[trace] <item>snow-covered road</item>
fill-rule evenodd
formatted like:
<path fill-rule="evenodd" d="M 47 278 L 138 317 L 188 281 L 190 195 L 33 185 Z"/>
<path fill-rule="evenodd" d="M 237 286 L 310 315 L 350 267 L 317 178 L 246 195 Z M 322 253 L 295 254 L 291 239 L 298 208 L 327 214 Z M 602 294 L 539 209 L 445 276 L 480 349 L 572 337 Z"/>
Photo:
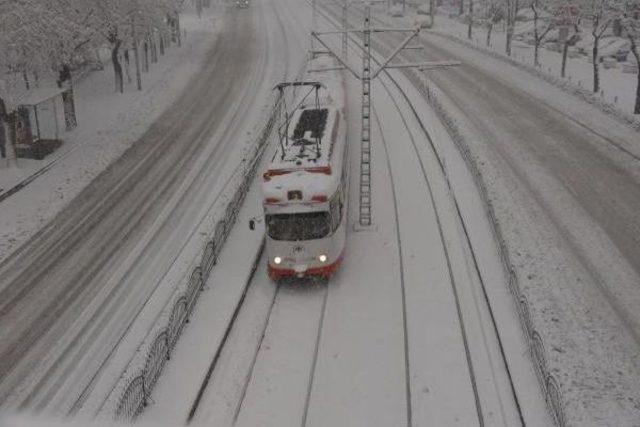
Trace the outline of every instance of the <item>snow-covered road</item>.
<path fill-rule="evenodd" d="M 44 229 L 0 265 L 0 403 L 4 409 L 44 410 L 64 414 L 77 408 L 102 367 L 184 245 L 214 202 L 237 165 L 242 161 L 242 145 L 268 98 L 272 81 L 281 79 L 289 57 L 265 37 L 264 9 L 239 10 L 228 4 L 222 18 L 224 25 L 208 53 L 202 68 L 193 78 L 184 92 L 139 141 L 92 183 Z"/>

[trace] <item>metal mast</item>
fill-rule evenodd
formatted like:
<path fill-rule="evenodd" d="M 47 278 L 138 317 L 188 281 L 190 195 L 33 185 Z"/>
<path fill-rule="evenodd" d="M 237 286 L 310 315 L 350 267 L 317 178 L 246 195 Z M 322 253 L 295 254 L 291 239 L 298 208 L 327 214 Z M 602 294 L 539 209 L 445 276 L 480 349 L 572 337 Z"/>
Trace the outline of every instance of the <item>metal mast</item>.
<path fill-rule="evenodd" d="M 313 32 L 317 31 L 317 7 L 316 0 L 312 0 L 312 33 L 310 37 L 310 48 L 311 58 L 315 58 L 315 44 L 313 34 Z"/>
<path fill-rule="evenodd" d="M 348 49 L 348 32 L 347 34 L 348 26 L 348 0 L 343 0 L 342 13 L 342 28 L 343 32 L 342 37 L 342 46 L 341 44 L 342 52 L 342 56 L 345 61 L 347 59 Z"/>
<path fill-rule="evenodd" d="M 370 45 L 371 39 L 371 29 L 370 25 L 371 13 L 371 8 L 368 4 L 365 9 L 365 17 L 363 33 L 363 64 L 361 80 L 362 82 L 362 114 L 360 172 L 360 195 L 359 218 L 360 226 L 371 226 L 371 215 L 371 125 L 370 121 L 371 115 L 371 49 Z"/>
<path fill-rule="evenodd" d="M 408 49 L 407 44 L 418 35 L 420 28 L 371 28 L 371 4 L 365 4 L 365 16 L 363 29 L 348 30 L 346 19 L 346 0 L 344 0 L 342 31 L 312 32 L 312 36 L 341 63 L 342 67 L 347 70 L 356 78 L 362 81 L 361 139 L 360 174 L 359 183 L 359 226 L 365 228 L 372 226 L 372 192 L 371 169 L 372 154 L 371 139 L 371 81 L 377 77 L 382 71 L 395 68 L 417 68 L 423 70 L 434 69 L 461 64 L 457 61 L 435 61 L 419 63 L 390 63 L 404 49 Z M 388 56 L 378 63 L 376 70 L 372 72 L 371 65 L 372 60 L 371 51 L 371 36 L 373 32 L 403 32 L 409 34 Z M 347 37 L 350 32 L 357 33 L 362 33 L 362 68 L 361 72 L 351 66 L 346 59 L 346 49 Z M 342 56 L 336 51 L 320 36 L 342 34 Z"/>

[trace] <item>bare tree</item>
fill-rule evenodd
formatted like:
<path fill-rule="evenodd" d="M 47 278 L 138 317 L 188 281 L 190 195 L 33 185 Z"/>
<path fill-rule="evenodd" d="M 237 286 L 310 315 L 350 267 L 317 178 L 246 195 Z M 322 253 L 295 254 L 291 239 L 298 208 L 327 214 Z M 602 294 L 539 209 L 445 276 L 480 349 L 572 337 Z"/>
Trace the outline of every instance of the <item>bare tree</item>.
<path fill-rule="evenodd" d="M 487 47 L 491 46 L 491 38 L 494 26 L 504 19 L 504 15 L 505 15 L 503 3 L 499 0 L 488 0 L 484 7 L 481 20 L 484 25 L 487 29 L 486 38 L 486 45 Z"/>
<path fill-rule="evenodd" d="M 600 90 L 599 65 L 599 46 L 600 40 L 615 19 L 620 17 L 621 11 L 613 0 L 586 0 L 580 7 L 581 16 L 591 21 L 591 32 L 593 39 L 592 57 L 593 67 L 593 92 L 596 93 Z"/>
<path fill-rule="evenodd" d="M 534 48 L 534 65 L 539 67 L 539 50 L 543 40 L 554 27 L 555 23 L 547 11 L 541 18 L 540 0 L 531 0 L 530 7 L 533 13 Z M 539 27 L 542 20 L 542 28 Z"/>
<path fill-rule="evenodd" d="M 505 0 L 506 18 L 506 34 L 505 53 L 510 57 L 512 53 L 512 46 L 513 34 L 515 29 L 515 25 L 517 14 L 521 6 L 519 0 Z"/>
<path fill-rule="evenodd" d="M 636 85 L 636 96 L 633 113 L 636 114 L 640 114 L 640 33 L 640 1 L 636 0 L 627 4 L 621 21 L 626 35 L 630 42 L 630 51 L 634 56 L 636 63 L 637 80 Z"/>
<path fill-rule="evenodd" d="M 468 39 L 472 39 L 472 31 L 474 20 L 474 4 L 473 0 L 468 0 L 469 6 L 469 13 L 467 18 L 468 22 L 468 28 L 467 37 Z"/>

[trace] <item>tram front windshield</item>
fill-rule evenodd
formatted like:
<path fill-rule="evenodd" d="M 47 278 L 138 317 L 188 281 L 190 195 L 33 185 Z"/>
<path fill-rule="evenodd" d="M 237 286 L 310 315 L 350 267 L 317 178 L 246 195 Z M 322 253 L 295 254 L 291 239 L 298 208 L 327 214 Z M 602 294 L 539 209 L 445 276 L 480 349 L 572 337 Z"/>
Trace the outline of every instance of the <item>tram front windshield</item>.
<path fill-rule="evenodd" d="M 330 217 L 328 212 L 310 212 L 308 213 L 282 214 L 274 214 L 266 216 L 267 233 L 273 240 L 292 241 L 297 241 L 319 239 L 327 236 L 331 231 Z"/>

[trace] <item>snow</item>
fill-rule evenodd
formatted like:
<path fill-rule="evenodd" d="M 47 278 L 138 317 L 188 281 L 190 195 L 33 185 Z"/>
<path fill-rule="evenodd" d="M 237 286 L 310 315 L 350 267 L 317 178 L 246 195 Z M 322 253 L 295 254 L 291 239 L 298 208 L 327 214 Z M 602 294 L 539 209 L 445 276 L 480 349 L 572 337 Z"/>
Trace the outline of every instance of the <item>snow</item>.
<path fill-rule="evenodd" d="M 152 64 L 150 73 L 143 75 L 143 92 L 136 91 L 134 83 L 128 84 L 124 94 L 113 93 L 113 71 L 108 63 L 104 70 L 89 73 L 75 85 L 76 111 L 79 125 L 77 129 L 62 134 L 63 146 L 54 153 L 43 160 L 17 159 L 17 168 L 8 167 L 4 158 L 0 167 L 0 191 L 4 192 L 42 170 L 48 169 L 24 188 L 0 203 L 0 261 L 6 258 L 52 219 L 59 212 L 89 183 L 125 152 L 172 103 L 199 68 L 203 57 L 223 23 L 215 20 L 215 15 L 199 19 L 192 13 L 186 13 L 182 21 L 187 34 L 182 47 L 169 47 L 157 64 Z"/>
<path fill-rule="evenodd" d="M 632 73 L 624 73 L 621 65 L 614 68 L 605 68 L 601 63 L 600 70 L 601 92 L 595 95 L 603 101 L 613 105 L 628 113 L 632 113 L 635 100 L 635 94 L 636 76 Z M 585 50 L 585 54 L 571 53 L 567 59 L 567 77 L 562 81 L 591 91 L 593 76 L 593 65 L 591 61 L 591 49 L 593 43 L 589 34 L 581 41 L 581 45 Z M 498 25 L 493 30 L 491 47 L 486 47 L 486 29 L 482 27 L 474 27 L 471 43 L 483 49 L 488 49 L 499 54 L 503 55 L 506 36 Z M 543 46 L 539 50 L 540 71 L 560 79 L 561 52 L 550 50 L 551 43 Z M 447 34 L 452 35 L 462 40 L 467 40 L 467 25 L 438 14 L 435 20 L 434 30 Z M 512 44 L 513 51 L 512 58 L 518 62 L 531 66 L 533 65 L 533 46 L 515 38 Z M 620 47 L 625 45 L 624 39 L 610 37 L 612 46 L 608 49 L 609 37 L 604 37 L 601 41 L 600 58 L 614 53 Z M 516 27 L 515 35 L 525 33 L 527 28 L 518 28 L 529 24 L 525 22 Z M 546 37 L 551 38 L 551 34 Z"/>
<path fill-rule="evenodd" d="M 132 323 L 105 365 L 100 371 L 100 376 L 94 385 L 91 395 L 82 407 L 81 414 L 89 416 L 99 413 L 101 418 L 111 418 L 118 400 L 129 378 L 137 374 L 144 364 L 148 347 L 155 337 L 154 333 L 163 328 L 167 320 L 167 313 L 172 307 L 172 303 L 180 293 L 192 268 L 200 262 L 205 241 L 213 232 L 218 219 L 222 218 L 227 211 L 226 206 L 236 190 L 243 167 L 243 161 L 248 159 L 256 139 L 271 110 L 272 95 L 273 81 L 281 79 L 285 66 L 292 75 L 293 67 L 286 54 L 267 55 L 268 52 L 276 52 L 274 37 L 268 37 L 257 61 L 265 73 L 255 73 L 243 89 L 243 95 L 233 102 L 226 114 L 217 118 L 224 124 L 211 139 L 211 147 L 216 147 L 215 141 L 231 149 L 230 157 L 216 156 L 218 161 L 227 160 L 219 175 L 208 173 L 213 179 L 209 184 L 199 186 L 200 193 L 193 194 L 199 205 L 204 200 L 205 204 L 194 219 L 195 228 L 191 229 L 183 246 L 158 282 L 154 291 Z M 237 258 L 246 261 L 247 248 L 255 243 L 257 249 L 262 238 L 262 233 L 254 232 L 238 246 L 228 243 L 209 280 L 216 282 L 215 291 L 217 304 L 222 304 L 214 314 L 220 316 L 231 315 L 236 304 L 232 299 L 241 297 L 244 287 L 237 288 L 235 279 L 251 271 L 251 262 L 234 262 Z M 208 168 L 202 166 L 200 160 L 188 174 L 199 174 Z M 261 201 L 254 189 L 248 196 L 255 204 Z M 238 220 L 245 227 L 249 218 L 241 213 Z M 265 9 L 256 7 L 255 18 L 265 14 Z M 188 193 L 188 186 L 177 192 L 177 196 Z M 244 135 L 248 135 L 247 142 L 243 144 Z M 212 168 L 219 169 L 220 165 L 213 164 Z M 219 282 L 228 283 L 229 287 L 223 286 Z M 248 230 L 243 227 L 235 232 Z M 233 255 L 225 255 L 229 249 Z M 207 291 L 201 296 L 206 299 Z M 229 145 L 230 140 L 237 141 Z M 189 212 L 196 208 L 188 208 Z M 254 211 L 251 216 L 258 215 Z M 224 325 L 224 321 L 218 323 Z"/>
<path fill-rule="evenodd" d="M 2 414 L 4 415 L 0 415 L 0 426 L 5 427 L 89 427 L 123 427 L 125 424 L 110 422 L 100 422 L 83 419 L 65 419 L 61 418 L 57 419 L 52 417 L 27 415 L 22 414 L 12 415 Z M 149 424 L 139 423 L 136 425 L 143 427 L 147 427 L 158 426 L 158 424 Z"/>
<path fill-rule="evenodd" d="M 300 90 L 298 97 L 293 105 L 303 104 L 296 110 L 283 112 L 292 115 L 288 131 L 288 138 L 284 138 L 276 147 L 270 164 L 266 170 L 265 174 L 275 173 L 263 182 L 263 194 L 265 198 L 274 198 L 286 202 L 289 189 L 303 189 L 301 201 L 310 202 L 315 195 L 331 196 L 340 181 L 343 162 L 342 157 L 335 154 L 344 152 L 344 103 L 345 95 L 338 71 L 333 71 L 338 62 L 326 55 L 309 61 L 307 71 L 303 77 L 304 81 L 320 82 L 323 86 L 318 91 L 318 101 L 321 109 L 326 107 L 327 117 L 322 131 L 323 137 L 318 145 L 320 156 L 315 158 L 315 146 L 308 147 L 300 156 L 300 146 L 295 143 L 294 135 L 304 111 L 314 111 L 316 91 L 309 92 L 305 86 Z M 309 141 L 313 142 L 314 138 L 308 137 Z M 286 172 L 278 176 L 278 171 Z M 293 188 L 292 183 L 296 184 Z"/>
<path fill-rule="evenodd" d="M 15 364 L 12 377 L 0 384 L 3 395 L 10 395 L 6 406 L 17 406 L 26 399 L 48 413 L 67 413 L 81 405 L 85 398 L 87 414 L 101 407 L 105 397 L 116 385 L 139 349 L 143 350 L 148 336 L 164 319 L 163 308 L 167 306 L 195 258 L 200 258 L 206 236 L 211 233 L 210 222 L 220 218 L 231 195 L 225 192 L 228 184 L 243 166 L 271 107 L 273 82 L 282 78 L 283 68 L 288 65 L 286 56 L 268 52 L 277 52 L 272 39 L 259 39 L 259 44 L 247 47 L 247 51 L 256 54 L 245 61 L 234 61 L 227 67 L 217 61 L 221 55 L 210 55 L 205 75 L 211 76 L 205 94 L 214 96 L 195 98 L 194 107 L 209 102 L 215 107 L 197 112 L 188 126 L 174 128 L 181 144 L 194 141 L 202 148 L 180 175 L 174 189 L 163 197 L 154 215 L 143 224 L 135 238 L 126 242 L 126 247 L 119 241 L 120 248 L 115 259 L 110 259 L 95 293 L 74 306 L 65 317 L 66 322 L 53 322 L 51 335 L 37 342 L 26 356 Z M 210 83 L 224 81 L 226 73 L 215 73 L 216 69 L 227 70 L 248 64 L 256 65 L 246 73 L 247 78 L 232 85 L 233 91 L 214 93 L 216 87 Z M 26 320 L 13 327 L 0 329 L 3 336 L 19 335 L 24 324 L 28 325 L 34 309 L 17 314 Z M 256 22 L 258 32 L 265 21 L 258 15 L 239 15 L 239 22 Z M 120 208 L 108 212 L 126 223 L 128 206 L 122 203 Z M 100 250 L 99 243 L 87 242 L 87 254 Z M 227 31 L 217 34 L 223 40 L 236 36 L 236 32 Z M 47 302 L 52 298 L 46 291 L 33 297 Z M 161 165 L 171 168 L 174 157 L 168 154 Z M 205 84 L 188 85 L 187 93 L 192 93 Z M 60 280 L 64 286 L 69 280 L 62 273 Z M 253 32 L 245 32 L 248 40 L 253 38 Z M 8 388 L 13 384 L 19 384 L 20 388 Z M 121 217 L 116 214 L 123 211 L 127 213 Z M 245 39 L 236 38 L 238 45 Z M 165 168 L 155 172 L 166 173 Z M 140 187 L 148 188 L 143 181 Z"/>
<path fill-rule="evenodd" d="M 410 404 L 415 424 L 472 425 L 479 421 L 469 368 L 473 365 L 485 421 L 498 425 L 517 425 L 518 417 L 483 294 L 479 293 L 479 271 L 484 281 L 496 280 L 489 285 L 493 311 L 500 320 L 500 337 L 508 337 L 505 347 L 526 419 L 533 425 L 550 424 L 541 398 L 496 252 L 478 251 L 479 265 L 474 267 L 469 256 L 470 249 L 456 217 L 452 196 L 434 153 L 426 150 L 419 126 L 400 101 L 399 112 L 380 84 L 375 84 L 373 98 L 378 115 L 374 119 L 374 158 L 373 179 L 374 227 L 366 231 L 347 231 L 347 250 L 343 265 L 325 288 L 306 283 L 276 286 L 267 279 L 262 258 L 233 324 L 219 317 L 221 302 L 204 294 L 172 360 L 153 397 L 155 403 L 141 419 L 150 422 L 164 420 L 185 421 L 199 390 L 205 387 L 192 424 L 241 425 L 405 425 Z M 462 206 L 466 218 L 472 217 L 473 242 L 491 249 L 491 239 L 484 240 L 488 224 L 476 216 L 482 205 L 471 179 L 452 143 L 441 142 L 452 165 L 457 189 L 462 185 L 469 196 Z M 352 144 L 349 224 L 355 224 L 357 217 L 358 144 Z M 358 83 L 349 85 L 350 111 L 358 111 Z M 234 302 L 245 281 L 246 273 L 231 283 Z M 350 120 L 349 141 L 359 140 L 358 121 Z M 220 349 L 220 336 L 227 327 L 232 328 Z M 259 201 L 248 198 L 250 210 L 259 210 Z M 230 244 L 241 246 L 244 238 L 238 234 Z M 290 13 L 296 12 L 291 2 L 279 0 L 275 4 L 288 4 Z M 215 359 L 210 378 L 203 382 L 204 377 Z M 382 139 L 388 141 L 388 164 Z M 227 302 L 222 316 L 230 316 Z M 448 139 L 441 127 L 437 136 Z M 460 329 L 460 321 L 467 325 L 466 332 Z"/>
<path fill-rule="evenodd" d="M 486 54 L 439 37 L 431 41 L 504 84 L 484 87 L 480 74 L 464 105 L 435 89 L 446 109 L 457 121 L 467 144 L 461 152 L 424 98 L 400 71 L 389 74 L 407 94 L 406 102 L 390 76 L 381 75 L 373 87 L 373 228 L 349 228 L 344 264 L 327 285 L 276 285 L 268 280 L 261 248 L 263 225 L 251 232 L 245 224 L 261 214 L 260 175 L 255 179 L 220 258 L 141 419 L 141 424 L 183 425 L 195 409 L 194 425 L 406 425 L 475 425 L 481 420 L 491 425 L 541 425 L 551 424 L 527 348 L 528 331 L 522 331 L 509 287 L 512 279 L 530 310 L 532 328 L 542 335 L 548 372 L 560 382 L 565 414 L 570 425 L 636 425 L 640 385 L 638 354 L 638 275 L 629 256 L 635 249 L 619 246 L 616 226 L 602 220 L 610 207 L 632 217 L 636 211 L 614 197 L 627 191 L 631 199 L 637 189 L 640 171 L 629 153 L 639 155 L 637 133 L 588 104 Z M 145 349 L 185 276 L 200 259 L 202 245 L 227 201 L 221 196 L 244 152 L 239 148 L 229 155 L 220 179 L 196 190 L 209 202 L 185 213 L 196 222 L 173 264 L 167 266 L 149 298 L 107 364 L 81 414 L 109 419 L 127 377 L 136 373 L 146 357 Z M 310 12 L 302 1 L 274 0 L 269 4 L 251 4 L 267 16 L 269 51 L 286 44 L 266 67 L 270 78 L 277 74 L 275 62 L 295 64 L 303 57 Z M 351 180 L 349 224 L 357 221 L 359 150 L 359 84 L 349 82 Z M 51 191 L 63 174 L 56 163 L 49 173 L 0 205 L 1 214 L 27 208 L 20 196 Z M 564 147 L 554 146 L 556 135 L 539 123 L 552 113 L 566 121 Z M 485 90 L 497 90 L 513 97 L 514 106 L 506 113 L 503 105 L 479 102 Z M 79 142 L 58 165 L 81 154 L 107 162 L 108 153 Z M 181 198 L 174 196 L 137 245 L 145 246 Z M 8 221 L 1 230 L 15 240 L 3 249 L 7 253 L 33 230 L 24 228 L 12 235 Z M 579 175 L 561 175 L 572 155 L 580 164 Z M 61 188 L 63 202 L 78 189 L 75 182 Z M 148 117 L 143 114 L 125 133 L 132 136 Z M 266 94 L 273 83 L 266 77 L 256 99 Z M 46 221 L 25 209 L 23 221 Z M 610 204 L 589 200 L 610 191 Z M 509 121 L 517 118 L 528 127 L 511 130 Z M 170 241 L 187 228 L 176 228 L 166 239 Z M 468 161 L 479 169 L 481 177 L 473 176 Z M 151 88 L 150 99 L 166 100 Z M 137 279 L 155 278 L 149 270 Z M 280 18 L 288 23 L 276 34 Z M 53 394 L 67 394 L 68 388 L 62 387 Z M 594 184 L 578 187 L 572 180 Z M 177 193 L 189 191 L 188 181 Z M 257 121 L 255 111 L 246 121 Z"/>
<path fill-rule="evenodd" d="M 637 274 L 627 254 L 614 241 L 613 223 L 594 217 L 587 200 L 598 200 L 598 186 L 593 186 L 583 195 L 571 190 L 553 170 L 556 157 L 570 152 L 572 164 L 582 165 L 584 175 L 603 182 L 624 173 L 620 183 L 623 193 L 634 194 L 638 177 L 637 163 L 626 153 L 637 153 L 637 133 L 604 116 L 591 106 L 558 92 L 544 83 L 468 48 L 432 37 L 432 41 L 477 67 L 497 76 L 508 85 L 525 91 L 546 105 L 554 105 L 561 116 L 580 126 L 579 149 L 570 151 L 568 147 L 547 156 L 537 156 L 509 141 L 515 136 L 500 121 L 500 116 L 525 118 L 530 111 L 517 109 L 505 112 L 488 99 L 476 103 L 473 96 L 464 97 L 464 103 L 452 101 L 439 90 L 438 95 L 463 130 L 473 160 L 479 167 L 498 221 L 524 298 L 528 300 L 534 327 L 543 337 L 549 369 L 560 382 L 568 424 L 597 425 L 615 420 L 616 425 L 633 425 L 637 417 L 637 391 L 638 387 L 636 338 L 637 320 Z M 554 138 L 539 131 L 537 146 Z M 617 172 L 604 175 L 595 169 L 610 165 Z M 599 206 L 619 205 L 617 195 Z M 595 133 L 610 139 L 611 143 L 593 137 L 589 129 L 595 129 Z M 490 148 L 496 146 L 509 146 L 511 153 Z M 582 157 L 591 150 L 599 160 Z M 522 134 L 518 139 L 529 138 L 520 128 L 514 131 Z M 574 139 L 566 135 L 565 145 Z"/>

